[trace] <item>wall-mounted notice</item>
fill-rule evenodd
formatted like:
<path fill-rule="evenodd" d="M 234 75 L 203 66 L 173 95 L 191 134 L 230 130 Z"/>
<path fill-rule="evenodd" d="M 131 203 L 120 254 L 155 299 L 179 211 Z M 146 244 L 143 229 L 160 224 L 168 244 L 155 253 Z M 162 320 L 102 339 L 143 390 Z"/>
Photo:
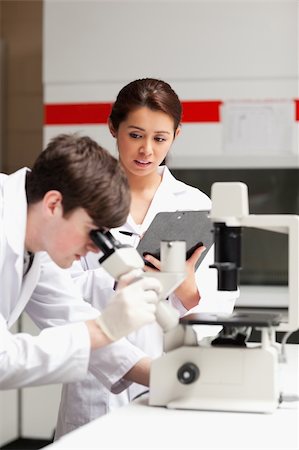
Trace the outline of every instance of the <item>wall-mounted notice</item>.
<path fill-rule="evenodd" d="M 273 101 L 269 100 L 259 101 L 230 101 L 224 102 L 221 108 L 221 116 L 223 127 L 223 151 L 227 154 L 242 156 L 257 155 L 263 156 L 270 155 L 286 155 L 294 152 L 293 145 L 293 135 L 295 122 L 295 103 L 290 100 Z"/>

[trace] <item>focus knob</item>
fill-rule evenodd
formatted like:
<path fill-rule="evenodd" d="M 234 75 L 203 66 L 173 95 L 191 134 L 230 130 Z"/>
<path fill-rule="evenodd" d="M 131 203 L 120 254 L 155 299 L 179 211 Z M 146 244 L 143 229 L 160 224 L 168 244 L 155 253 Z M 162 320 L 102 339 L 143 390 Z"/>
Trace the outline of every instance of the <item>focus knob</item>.
<path fill-rule="evenodd" d="M 178 380 L 183 384 L 190 384 L 196 381 L 199 377 L 199 368 L 194 364 L 189 362 L 184 364 L 178 369 L 177 376 Z"/>

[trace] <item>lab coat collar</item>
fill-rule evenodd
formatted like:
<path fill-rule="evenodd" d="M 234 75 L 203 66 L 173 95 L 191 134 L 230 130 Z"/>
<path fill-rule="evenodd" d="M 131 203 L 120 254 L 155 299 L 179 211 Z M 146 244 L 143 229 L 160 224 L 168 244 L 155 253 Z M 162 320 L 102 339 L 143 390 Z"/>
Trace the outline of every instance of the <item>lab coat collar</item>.
<path fill-rule="evenodd" d="M 162 174 L 162 179 L 161 186 L 166 193 L 167 191 L 170 195 L 174 195 L 185 192 L 187 188 L 186 187 L 185 183 L 182 182 L 178 180 L 174 177 L 170 171 L 167 166 L 161 166 L 158 168 L 158 172 L 161 176 Z"/>
<path fill-rule="evenodd" d="M 30 169 L 24 168 L 8 176 L 4 183 L 3 188 L 4 216 L 3 215 L 4 230 L 8 244 L 15 254 L 19 255 L 23 255 L 24 251 L 25 234 L 26 230 L 27 214 L 27 204 L 25 188 L 25 180 L 26 172 Z"/>
<path fill-rule="evenodd" d="M 160 166 L 157 171 L 162 175 L 162 179 L 161 183 L 156 192 L 151 204 L 148 212 L 150 215 L 154 214 L 150 219 L 150 223 L 156 214 L 156 213 L 162 211 L 173 211 L 177 210 L 177 204 L 178 206 L 177 197 L 178 195 L 186 191 L 186 185 L 178 180 L 174 177 L 166 166 Z"/>
<path fill-rule="evenodd" d="M 41 253 L 35 253 L 31 268 L 28 272 L 24 277 L 22 281 L 20 294 L 17 302 L 9 317 L 8 323 L 8 327 L 11 327 L 13 323 L 15 323 L 25 308 L 27 303 L 30 298 L 39 278 L 40 274 L 40 263 Z"/>
<path fill-rule="evenodd" d="M 126 226 L 128 230 L 134 233 L 142 235 L 149 226 L 156 214 L 161 211 L 177 211 L 177 195 L 186 191 L 186 185 L 175 178 L 171 173 L 167 166 L 158 166 L 158 173 L 162 176 L 162 180 L 157 190 L 147 213 L 143 222 L 141 226 L 137 226 L 131 216 L 129 214 Z"/>

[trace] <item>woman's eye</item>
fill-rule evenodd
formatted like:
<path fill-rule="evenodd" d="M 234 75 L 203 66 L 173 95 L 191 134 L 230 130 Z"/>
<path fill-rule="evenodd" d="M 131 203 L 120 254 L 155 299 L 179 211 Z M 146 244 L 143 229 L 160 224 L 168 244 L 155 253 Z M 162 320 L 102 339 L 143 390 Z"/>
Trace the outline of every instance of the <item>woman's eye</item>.
<path fill-rule="evenodd" d="M 157 142 L 164 142 L 167 140 L 163 137 L 156 136 L 155 139 Z"/>
<path fill-rule="evenodd" d="M 130 137 L 135 138 L 133 139 L 138 139 L 142 137 L 140 134 L 136 133 L 130 133 Z"/>

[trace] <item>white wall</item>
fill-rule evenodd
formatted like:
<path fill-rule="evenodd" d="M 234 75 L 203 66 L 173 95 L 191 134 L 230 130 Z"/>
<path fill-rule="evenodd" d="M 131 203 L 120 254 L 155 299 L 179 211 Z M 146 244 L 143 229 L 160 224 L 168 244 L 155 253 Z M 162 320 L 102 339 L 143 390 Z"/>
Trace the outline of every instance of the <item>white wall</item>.
<path fill-rule="evenodd" d="M 134 79 L 148 76 L 161 78 L 171 83 L 182 100 L 257 101 L 271 103 L 270 117 L 266 118 L 265 127 L 276 128 L 277 113 L 275 101 L 289 102 L 289 113 L 282 117 L 283 129 L 277 139 L 281 139 L 280 145 L 269 144 L 265 152 L 263 129 L 255 139 L 255 145 L 248 149 L 242 140 L 237 141 L 241 151 L 227 151 L 227 129 L 232 124 L 221 121 L 210 123 L 197 122 L 183 124 L 183 132 L 176 143 L 169 159 L 170 167 L 234 167 L 263 166 L 286 167 L 299 165 L 298 142 L 298 122 L 294 118 L 295 99 L 298 99 L 298 2 L 294 0 L 229 0 L 157 1 L 90 1 L 86 2 L 46 0 L 44 7 L 44 50 L 43 71 L 45 104 L 56 104 L 99 102 L 113 102 L 121 86 Z M 87 125 L 45 126 L 44 141 L 63 131 L 82 130 L 113 151 L 114 143 L 104 124 L 85 124 Z M 259 113 L 259 104 L 247 111 L 246 104 L 242 106 L 253 125 Z"/>

